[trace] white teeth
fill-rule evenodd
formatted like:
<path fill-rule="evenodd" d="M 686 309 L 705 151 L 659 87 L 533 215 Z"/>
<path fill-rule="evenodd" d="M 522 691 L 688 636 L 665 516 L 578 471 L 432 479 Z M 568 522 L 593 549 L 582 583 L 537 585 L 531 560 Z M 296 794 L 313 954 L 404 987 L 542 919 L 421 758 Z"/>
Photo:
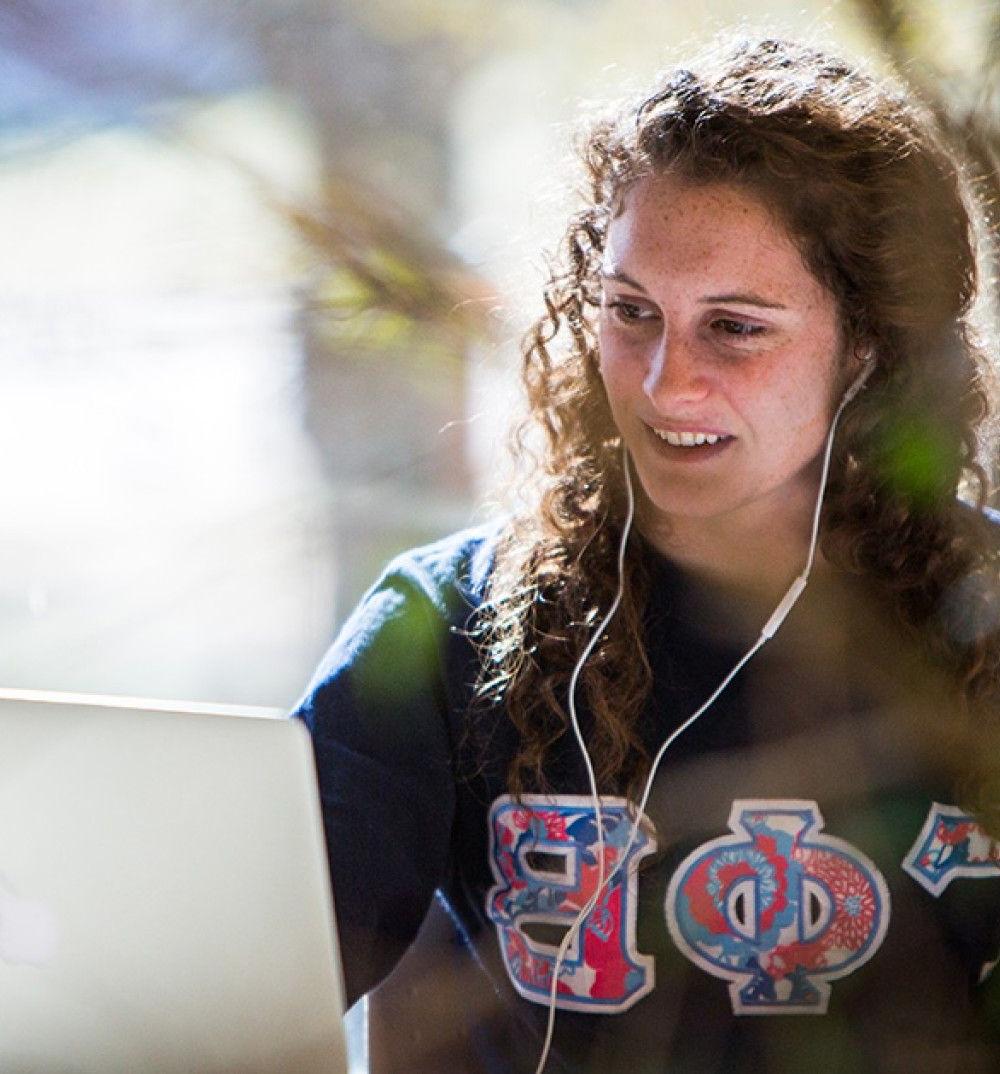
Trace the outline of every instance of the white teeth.
<path fill-rule="evenodd" d="M 715 434 L 688 432 L 676 432 L 665 430 L 653 429 L 654 433 L 661 439 L 673 446 L 682 447 L 689 447 L 714 444 L 724 437 Z"/>

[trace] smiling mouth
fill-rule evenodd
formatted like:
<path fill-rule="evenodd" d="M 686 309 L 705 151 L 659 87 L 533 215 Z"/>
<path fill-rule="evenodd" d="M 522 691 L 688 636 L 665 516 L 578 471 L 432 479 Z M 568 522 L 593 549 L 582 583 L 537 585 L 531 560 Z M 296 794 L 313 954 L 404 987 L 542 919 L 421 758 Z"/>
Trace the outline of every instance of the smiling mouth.
<path fill-rule="evenodd" d="M 717 449 L 729 443 L 734 437 L 724 434 L 695 431 L 679 431 L 659 429 L 647 425 L 648 430 L 660 444 L 685 451 L 691 451 L 695 454 L 702 454 L 706 449 L 713 448 Z"/>
<path fill-rule="evenodd" d="M 659 438 L 672 446 L 688 448 L 706 445 L 713 445 L 720 441 L 732 438 L 716 434 L 697 432 L 675 432 L 668 430 L 660 430 L 653 428 L 653 433 Z"/>

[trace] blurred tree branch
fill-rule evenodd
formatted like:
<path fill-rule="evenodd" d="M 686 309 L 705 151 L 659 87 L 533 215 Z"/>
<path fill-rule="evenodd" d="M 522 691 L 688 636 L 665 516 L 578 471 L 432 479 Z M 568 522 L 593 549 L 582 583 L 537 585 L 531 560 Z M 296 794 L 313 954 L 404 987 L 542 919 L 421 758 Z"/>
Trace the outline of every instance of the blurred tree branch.
<path fill-rule="evenodd" d="M 457 349 L 486 332 L 491 294 L 485 283 L 459 258 L 451 253 L 410 215 L 356 176 L 334 171 L 325 174 L 323 195 L 316 204 L 290 204 L 263 192 L 264 196 L 316 252 L 321 262 L 321 274 L 313 298 L 315 308 L 326 309 L 336 318 L 373 310 L 395 320 L 398 326 L 429 330 Z"/>

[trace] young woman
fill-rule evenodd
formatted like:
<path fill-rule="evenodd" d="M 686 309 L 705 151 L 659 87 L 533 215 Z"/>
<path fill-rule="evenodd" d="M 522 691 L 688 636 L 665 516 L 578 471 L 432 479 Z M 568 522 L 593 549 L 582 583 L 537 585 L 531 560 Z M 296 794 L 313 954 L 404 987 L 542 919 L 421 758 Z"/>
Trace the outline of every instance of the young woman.
<path fill-rule="evenodd" d="M 594 127 L 584 148 L 590 199 L 568 228 L 562 268 L 553 274 L 523 360 L 532 417 L 543 433 L 531 510 L 398 558 L 346 625 L 299 710 L 314 736 L 349 995 L 362 995 L 394 967 L 440 888 L 468 947 L 460 1012 L 469 1029 L 462 1056 L 437 1056 L 438 1070 L 703 1071 L 993 1071 L 999 1068 L 991 968 L 1000 955 L 1000 793 L 992 776 L 1000 690 L 1000 615 L 996 529 L 987 514 L 982 435 L 992 399 L 986 356 L 968 320 L 978 292 L 972 193 L 926 112 L 897 90 L 825 54 L 776 40 L 732 45 L 666 77 L 647 99 Z"/>

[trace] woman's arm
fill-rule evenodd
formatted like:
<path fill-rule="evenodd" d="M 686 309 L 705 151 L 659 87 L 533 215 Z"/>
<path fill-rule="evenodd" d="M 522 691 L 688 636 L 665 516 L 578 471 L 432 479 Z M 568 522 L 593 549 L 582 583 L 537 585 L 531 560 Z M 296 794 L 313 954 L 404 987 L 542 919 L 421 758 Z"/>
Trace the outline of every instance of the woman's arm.
<path fill-rule="evenodd" d="M 313 737 L 339 933 L 341 942 L 348 1005 L 377 984 L 393 968 L 415 936 L 446 869 L 455 797 L 451 765 L 442 653 L 448 622 L 427 592 L 428 579 L 401 559 L 365 597 L 333 644 L 295 715 L 304 720 Z"/>

